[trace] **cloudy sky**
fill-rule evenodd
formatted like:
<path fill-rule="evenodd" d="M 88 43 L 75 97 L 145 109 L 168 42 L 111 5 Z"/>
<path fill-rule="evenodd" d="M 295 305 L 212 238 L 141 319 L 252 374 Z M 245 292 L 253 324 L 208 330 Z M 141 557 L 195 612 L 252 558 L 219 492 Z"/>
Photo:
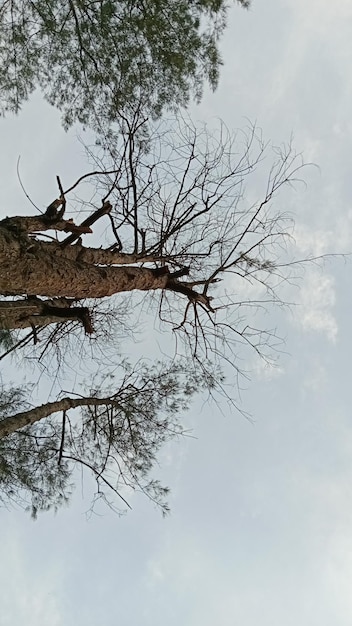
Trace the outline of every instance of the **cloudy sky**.
<path fill-rule="evenodd" d="M 250 421 L 235 413 L 197 402 L 189 418 L 195 438 L 179 441 L 161 455 L 162 477 L 172 487 L 171 515 L 164 520 L 149 502 L 134 497 L 133 510 L 121 519 L 110 513 L 86 519 L 88 504 L 79 487 L 70 508 L 43 515 L 34 523 L 22 511 L 2 511 L 0 518 L 0 626 L 95 626 L 99 624 L 220 626 L 349 626 L 352 622 L 352 434 L 350 405 L 351 299 L 351 262 L 336 258 L 308 269 L 293 294 L 298 306 L 272 317 L 287 342 L 274 370 L 252 363 L 253 375 L 242 394 L 243 406 L 254 418 Z M 216 94 L 207 93 L 200 107 L 192 107 L 192 117 L 209 122 L 221 117 L 231 129 L 244 126 L 247 118 L 258 123 L 266 137 L 277 144 L 294 136 L 295 148 L 320 167 L 307 170 L 307 185 L 280 197 L 280 204 L 295 215 L 297 248 L 302 255 L 352 251 L 351 120 L 352 96 L 352 3 L 348 0 L 280 0 L 254 0 L 250 12 L 233 9 L 222 47 L 225 64 Z M 21 154 L 21 171 L 27 191 L 42 208 L 56 195 L 56 173 L 69 182 L 83 172 L 83 152 L 73 132 L 61 132 L 58 114 L 34 96 L 19 118 L 0 119 L 2 214 L 32 212 L 16 178 L 16 161 Z"/>

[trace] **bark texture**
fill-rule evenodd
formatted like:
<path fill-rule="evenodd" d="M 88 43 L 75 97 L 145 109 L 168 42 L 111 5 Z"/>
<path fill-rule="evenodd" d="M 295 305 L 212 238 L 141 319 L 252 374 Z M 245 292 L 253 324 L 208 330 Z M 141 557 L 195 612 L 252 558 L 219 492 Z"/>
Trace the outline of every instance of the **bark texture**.
<path fill-rule="evenodd" d="M 70 246 L 67 239 L 60 243 L 43 241 L 30 234 L 36 231 L 52 228 L 77 232 L 68 238 L 77 238 L 84 228 L 99 216 L 111 209 L 108 203 L 77 227 L 60 218 L 53 222 L 46 216 L 6 218 L 0 222 L 0 294 L 4 296 L 44 296 L 48 298 L 71 298 L 77 300 L 89 298 L 102 298 L 121 292 L 136 290 L 168 290 L 180 293 L 192 301 L 201 303 L 210 309 L 210 299 L 202 293 L 198 293 L 191 282 L 183 282 L 178 279 L 188 273 L 187 267 L 170 274 L 163 260 L 153 256 L 148 257 L 142 254 L 128 254 L 117 251 L 84 247 L 80 242 Z M 12 326 L 7 323 L 2 327 L 9 328 L 22 328 L 26 325 L 51 323 L 57 321 L 54 317 L 74 319 L 73 307 L 66 315 L 60 310 L 47 311 L 48 305 L 38 304 L 30 313 L 30 304 L 24 305 L 22 300 L 18 307 L 28 306 L 27 313 L 16 320 Z M 141 267 L 135 264 L 154 263 L 158 261 L 160 266 L 156 268 Z M 46 317 L 49 313 L 52 317 L 51 321 L 41 320 L 37 317 Z M 82 312 L 76 309 L 77 318 L 82 320 Z M 89 324 L 85 323 L 86 332 L 93 332 L 88 329 Z M 35 320 L 31 320 L 31 316 L 37 316 Z"/>
<path fill-rule="evenodd" d="M 44 326 L 55 323 L 59 323 L 69 319 L 79 321 L 83 324 L 83 317 L 88 315 L 88 310 L 84 307 L 80 307 L 72 306 L 73 302 L 65 298 L 49 300 L 44 301 L 35 297 L 16 301 L 0 301 L 0 329 L 21 329 L 39 326 Z M 88 330 L 85 332 L 93 332 Z"/>
<path fill-rule="evenodd" d="M 0 224 L 0 293 L 5 296 L 16 295 L 34 295 L 52 297 L 70 297 L 78 299 L 106 297 L 121 291 L 164 289 L 167 283 L 167 275 L 159 270 L 142 267 L 116 267 L 96 265 L 92 262 L 88 262 L 75 258 L 68 258 L 70 248 L 61 248 L 56 245 L 46 245 L 42 242 L 28 237 L 24 231 L 20 230 L 14 232 Z M 97 257 L 95 253 L 100 251 L 93 251 L 92 258 Z"/>

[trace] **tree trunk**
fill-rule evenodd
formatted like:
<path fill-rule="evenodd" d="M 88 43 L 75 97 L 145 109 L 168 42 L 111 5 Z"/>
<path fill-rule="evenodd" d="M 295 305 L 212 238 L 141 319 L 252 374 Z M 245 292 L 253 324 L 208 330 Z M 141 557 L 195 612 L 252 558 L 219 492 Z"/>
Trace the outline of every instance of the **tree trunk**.
<path fill-rule="evenodd" d="M 55 413 L 68 410 L 74 408 L 84 406 L 98 406 L 115 405 L 118 403 L 110 398 L 97 398 L 93 397 L 79 398 L 71 398 L 67 397 L 57 401 L 47 403 L 29 410 L 21 412 L 6 418 L 0 421 L 0 439 L 10 435 L 22 428 L 33 424 Z"/>
<path fill-rule="evenodd" d="M 40 327 L 55 323 L 61 323 L 66 320 L 76 320 L 82 322 L 83 315 L 87 315 L 88 311 L 85 307 L 78 307 L 72 306 L 73 302 L 64 298 L 44 301 L 32 296 L 32 298 L 15 301 L 0 301 L 0 329 L 6 329 L 10 330 Z"/>
<path fill-rule="evenodd" d="M 61 255 L 57 246 L 50 247 L 46 246 L 40 241 L 31 239 L 22 231 L 15 233 L 5 227 L 0 227 L 0 293 L 6 296 L 15 295 L 34 295 L 52 297 L 71 297 L 77 299 L 106 297 L 122 291 L 165 289 L 168 277 L 165 271 L 133 266 L 125 267 L 119 267 L 101 266 L 76 259 L 72 260 L 66 256 L 67 249 L 63 248 Z"/>
<path fill-rule="evenodd" d="M 135 290 L 168 290 L 180 293 L 192 301 L 200 303 L 210 309 L 210 298 L 194 289 L 193 284 L 177 280 L 188 272 L 186 267 L 171 274 L 165 265 L 155 268 L 140 267 L 125 264 L 163 261 L 159 258 L 118 252 L 108 250 L 83 247 L 80 243 L 73 245 L 65 246 L 57 242 L 45 242 L 32 237 L 27 233 L 43 224 L 43 218 L 15 217 L 0 221 L 0 293 L 4 296 L 45 296 L 49 298 L 72 298 L 78 300 L 89 298 L 102 298 L 121 292 Z M 57 312 L 59 318 L 74 318 L 72 308 L 66 316 L 60 311 L 50 311 L 51 317 Z M 86 332 L 93 332 L 88 329 L 89 324 L 85 321 Z M 77 318 L 82 320 L 82 316 L 77 309 Z M 5 328 L 23 327 L 6 325 Z M 43 311 L 37 315 L 44 315 L 48 311 Z M 47 226 L 44 219 L 43 230 Z M 38 325 L 38 319 L 33 322 Z"/>

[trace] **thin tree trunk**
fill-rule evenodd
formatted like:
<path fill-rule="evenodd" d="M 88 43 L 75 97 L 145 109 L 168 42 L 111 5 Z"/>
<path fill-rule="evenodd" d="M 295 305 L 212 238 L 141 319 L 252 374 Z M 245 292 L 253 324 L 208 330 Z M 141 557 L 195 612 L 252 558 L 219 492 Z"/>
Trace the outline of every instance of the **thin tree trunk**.
<path fill-rule="evenodd" d="M 7 417 L 0 421 L 0 439 L 10 435 L 22 428 L 32 425 L 41 420 L 48 417 L 52 414 L 83 406 L 94 406 L 117 405 L 117 402 L 110 398 L 96 398 L 92 397 L 80 398 L 73 398 L 65 397 L 58 401 L 47 403 L 29 410 L 18 413 L 12 416 Z"/>

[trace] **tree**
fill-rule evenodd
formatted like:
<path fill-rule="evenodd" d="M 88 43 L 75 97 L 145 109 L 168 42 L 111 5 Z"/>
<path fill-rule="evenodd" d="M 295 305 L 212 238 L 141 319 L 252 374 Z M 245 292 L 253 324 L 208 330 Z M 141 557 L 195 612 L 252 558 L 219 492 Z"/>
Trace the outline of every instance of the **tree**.
<path fill-rule="evenodd" d="M 89 389 L 89 396 L 67 396 L 34 408 L 29 408 L 21 388 L 3 389 L 0 394 L 0 502 L 4 505 L 14 502 L 30 510 L 34 518 L 39 511 L 57 508 L 69 500 L 76 479 L 76 467 L 94 476 L 96 487 L 92 508 L 101 500 L 116 510 L 117 500 L 122 501 L 124 507 L 131 507 L 126 499 L 132 490 L 142 491 L 166 513 L 168 509 L 166 498 L 168 491 L 159 481 L 150 477 L 150 471 L 155 462 L 157 452 L 166 441 L 183 433 L 179 420 L 180 412 L 186 410 L 194 393 L 202 388 L 214 384 L 191 371 L 185 372 L 184 364 L 176 363 L 166 369 L 165 364 L 159 362 L 152 370 L 145 365 L 140 365 L 137 371 L 131 371 L 125 364 L 125 375 L 117 391 L 113 379 L 109 379 L 110 389 L 105 385 L 105 396 L 100 389 Z"/>
<path fill-rule="evenodd" d="M 146 113 L 158 118 L 165 107 L 176 105 L 186 105 L 192 95 L 200 99 L 204 80 L 208 81 L 213 89 L 216 87 L 221 59 L 218 48 L 218 40 L 225 27 L 228 4 L 225 0 L 139 0 L 125 0 L 117 2 L 110 0 L 96 0 L 89 2 L 74 0 L 64 3 L 59 0 L 35 0 L 31 2 L 20 0 L 4 0 L 0 7 L 0 87 L 1 99 L 0 110 L 17 112 L 36 87 L 40 87 L 48 101 L 63 112 L 64 125 L 69 126 L 76 120 L 100 130 L 105 121 L 114 123 L 121 112 L 134 107 L 141 98 Z M 248 0 L 236 0 L 241 6 L 248 7 Z"/>
<path fill-rule="evenodd" d="M 203 349 L 205 354 L 217 350 L 211 342 L 221 340 L 227 346 L 231 337 L 257 347 L 269 338 L 263 331 L 257 332 L 248 323 L 247 309 L 281 301 L 277 288 L 290 273 L 291 267 L 285 249 L 293 223 L 291 217 L 272 208 L 272 198 L 282 187 L 293 182 L 302 166 L 301 157 L 294 153 L 291 146 L 276 149 L 262 199 L 251 203 L 245 196 L 245 179 L 253 173 L 269 149 L 254 126 L 234 137 L 222 126 L 213 134 L 204 127 L 200 129 L 185 121 L 158 127 L 148 140 L 143 133 L 147 121 L 136 115 L 131 122 L 124 118 L 117 133 L 89 151 L 97 167 L 94 172 L 86 174 L 64 192 L 59 178 L 60 195 L 42 215 L 26 217 L 8 217 L 0 222 L 0 293 L 7 298 L 1 303 L 0 314 L 3 328 L 11 329 L 45 325 L 74 319 L 81 323 L 88 334 L 94 331 L 88 303 L 94 299 L 103 300 L 117 294 L 136 291 L 162 294 L 158 305 L 160 318 L 186 337 L 194 357 Z M 100 207 L 79 225 L 65 219 L 67 196 L 82 183 L 93 178 L 96 192 L 102 198 Z M 103 247 L 86 247 L 81 239 L 103 215 L 110 222 L 110 241 Z M 40 234 L 51 229 L 71 233 L 62 239 L 45 240 Z"/>
<path fill-rule="evenodd" d="M 174 430 L 174 414 L 199 387 L 212 391 L 224 382 L 218 366 L 226 362 L 238 376 L 244 347 L 267 359 L 277 338 L 275 332 L 260 326 L 260 310 L 283 303 L 280 292 L 298 266 L 291 247 L 292 218 L 273 207 L 273 198 L 285 185 L 293 185 L 303 165 L 300 155 L 296 155 L 291 146 L 275 148 L 260 200 L 246 189 L 246 178 L 263 165 L 271 147 L 263 141 L 260 132 L 253 125 L 233 136 L 222 124 L 215 132 L 180 119 L 145 130 L 147 121 L 138 110 L 132 120 L 122 116 L 117 134 L 109 133 L 87 150 L 96 167 L 65 190 L 58 176 L 59 197 L 41 215 L 4 218 L 0 223 L 0 319 L 3 330 L 19 329 L 20 338 L 26 328 L 25 343 L 32 342 L 33 353 L 42 338 L 41 354 L 58 343 L 60 336 L 73 337 L 78 332 L 92 338 L 107 321 L 97 313 L 109 307 L 109 321 L 116 329 L 121 323 L 120 309 L 124 305 L 131 320 L 138 306 L 141 311 L 155 307 L 162 327 L 171 326 L 182 365 L 161 368 L 147 380 L 145 370 L 133 385 L 132 403 L 129 383 L 123 382 L 118 391 L 94 391 L 75 399 L 71 395 L 15 415 L 6 414 L 1 423 L 4 476 L 13 475 L 13 458 L 22 441 L 26 444 L 17 485 L 39 494 L 32 499 L 35 509 L 58 504 L 58 498 L 72 473 L 66 462 L 88 466 L 99 481 L 118 491 L 121 478 L 130 484 L 143 485 L 159 446 Z M 94 199 L 89 203 L 91 215 L 79 224 L 65 218 L 68 199 L 87 181 L 92 183 L 101 206 L 97 208 Z M 108 226 L 99 248 L 82 244 L 94 223 L 105 220 Z M 42 473 L 43 486 L 31 485 L 28 477 L 39 475 L 31 467 L 33 447 L 43 449 L 43 462 L 38 451 L 38 469 L 49 462 L 48 474 Z M 131 465 L 118 471 L 117 485 L 108 478 L 121 450 Z M 67 412 L 76 407 L 84 407 L 81 420 L 58 421 L 57 412 Z M 51 468 L 60 459 L 60 470 L 53 476 Z M 133 297 L 144 293 L 144 305 Z M 55 239 L 46 237 L 49 230 L 55 231 Z"/>

